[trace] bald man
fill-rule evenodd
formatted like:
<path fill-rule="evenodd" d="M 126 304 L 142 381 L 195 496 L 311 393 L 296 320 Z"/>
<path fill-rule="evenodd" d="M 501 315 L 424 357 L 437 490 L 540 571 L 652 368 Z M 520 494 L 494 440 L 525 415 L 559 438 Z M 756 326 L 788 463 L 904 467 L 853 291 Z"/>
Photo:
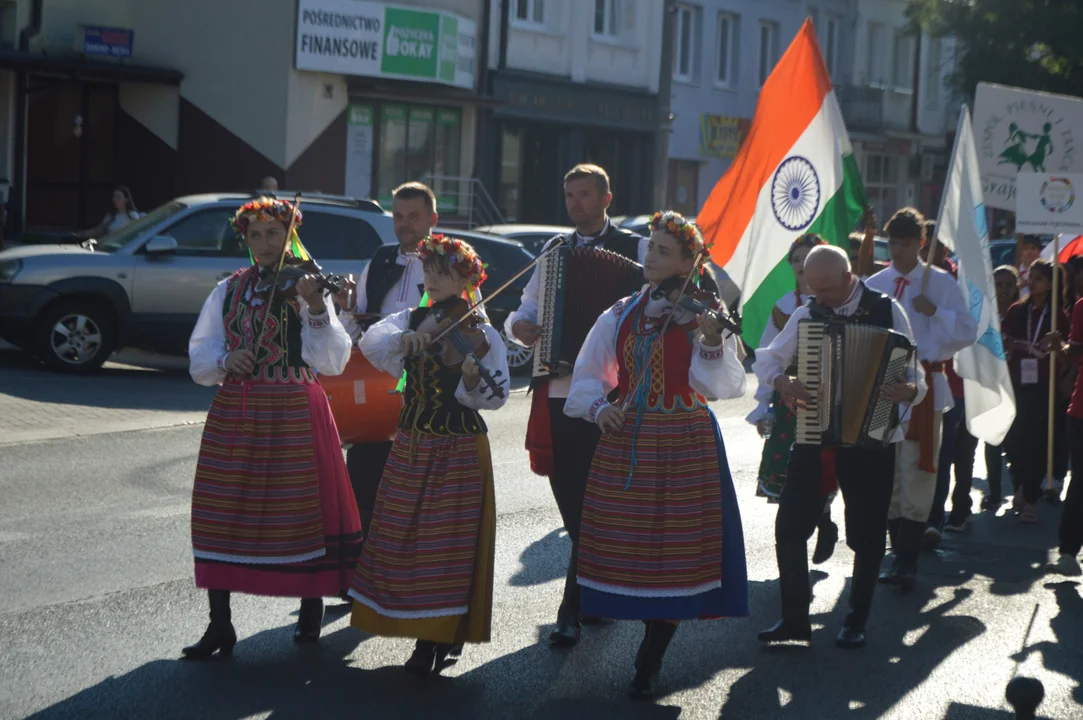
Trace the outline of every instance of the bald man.
<path fill-rule="evenodd" d="M 841 248 L 819 245 L 807 255 L 803 271 L 812 296 L 805 305 L 796 309 L 779 335 L 765 348 L 758 351 L 753 369 L 761 383 L 775 388 L 791 406 L 800 407 L 810 400 L 808 392 L 796 378 L 787 376 L 784 370 L 794 362 L 798 343 L 798 324 L 804 320 L 840 322 L 891 329 L 914 341 L 907 315 L 900 305 L 888 296 L 871 290 L 852 273 L 849 258 Z M 893 489 L 895 444 L 903 440 L 902 430 L 897 430 L 887 448 L 838 446 L 835 461 L 838 482 L 845 504 L 846 541 L 855 554 L 849 601 L 851 610 L 835 641 L 839 647 L 849 649 L 864 646 L 866 624 L 886 547 L 887 517 Z M 820 485 L 822 446 L 795 444 L 788 464 L 786 485 L 781 495 L 775 531 L 783 617 L 775 626 L 759 634 L 760 642 L 811 641 L 809 606 L 811 598 L 808 575 L 807 542 L 815 529 L 823 503 Z M 884 395 L 899 403 L 920 402 L 926 392 L 924 371 L 912 366 L 902 378 L 884 384 Z"/>
<path fill-rule="evenodd" d="M 277 180 L 274 176 L 265 176 L 261 182 L 261 190 L 274 192 L 278 190 L 279 188 Z"/>

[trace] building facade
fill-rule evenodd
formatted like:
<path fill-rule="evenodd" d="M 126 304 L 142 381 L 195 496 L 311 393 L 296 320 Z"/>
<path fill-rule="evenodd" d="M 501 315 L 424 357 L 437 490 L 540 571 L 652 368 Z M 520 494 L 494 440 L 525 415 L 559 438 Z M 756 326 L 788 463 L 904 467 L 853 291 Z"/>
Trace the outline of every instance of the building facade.
<path fill-rule="evenodd" d="M 566 223 L 561 178 L 568 168 L 579 162 L 594 162 L 608 169 L 614 195 L 611 214 L 639 213 L 648 211 L 653 186 L 655 134 L 658 127 L 658 87 L 664 0 L 491 0 L 489 71 L 494 107 L 489 111 L 483 135 L 489 146 L 481 179 L 494 191 L 503 217 L 521 222 Z"/>
<path fill-rule="evenodd" d="M 394 4 L 361 0 L 184 0 L 0 0 L 0 181 L 0 189 L 10 188 L 9 228 L 68 228 L 94 226 L 108 209 L 111 192 L 118 183 L 128 185 L 142 210 L 185 192 L 253 190 L 264 175 L 276 176 L 281 187 L 388 199 L 392 187 L 409 179 L 473 175 L 478 107 L 488 101 L 478 93 L 481 36 L 486 10 L 486 0 L 403 0 Z M 448 214 L 458 213 L 456 193 L 439 189 Z"/>
<path fill-rule="evenodd" d="M 905 14 L 906 0 L 706 0 L 679 3 L 675 48 L 672 102 L 674 127 L 670 143 L 668 197 L 670 206 L 695 214 L 732 161 L 750 125 L 763 82 L 807 17 L 813 21 L 871 202 L 882 219 L 903 205 L 913 204 L 932 214 L 937 208 L 959 106 L 945 81 L 954 68 L 955 46 L 953 40 L 910 35 Z"/>

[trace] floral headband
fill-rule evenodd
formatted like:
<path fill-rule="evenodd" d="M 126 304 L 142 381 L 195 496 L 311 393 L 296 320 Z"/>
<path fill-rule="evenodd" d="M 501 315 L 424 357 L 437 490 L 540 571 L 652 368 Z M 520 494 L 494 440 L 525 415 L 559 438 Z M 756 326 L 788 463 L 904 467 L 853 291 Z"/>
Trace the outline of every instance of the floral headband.
<path fill-rule="evenodd" d="M 810 248 L 822 245 L 828 244 L 826 240 L 816 233 L 807 233 L 797 237 L 792 243 L 788 253 L 788 260 L 792 261 L 794 255 L 798 249 L 806 247 Z"/>
<path fill-rule="evenodd" d="M 477 253 L 472 246 L 460 240 L 438 234 L 424 238 L 418 245 L 419 258 L 423 263 L 430 258 L 439 256 L 446 257 L 450 265 L 469 281 L 470 285 L 475 288 L 479 287 L 487 278 L 485 267 Z"/>
<path fill-rule="evenodd" d="M 705 242 L 702 234 L 696 224 L 675 211 L 659 211 L 654 214 L 649 223 L 649 228 L 651 232 L 663 231 L 678 239 L 682 243 L 689 254 L 694 254 L 698 249 L 697 245 L 702 244 L 705 250 L 710 248 Z"/>
<path fill-rule="evenodd" d="M 231 224 L 234 230 L 239 236 L 243 237 L 252 222 L 262 222 L 277 221 L 286 226 L 290 225 L 291 213 L 296 213 L 295 228 L 302 225 L 302 215 L 299 210 L 295 210 L 292 204 L 286 201 L 264 196 L 244 204 L 235 214 L 231 220 Z"/>

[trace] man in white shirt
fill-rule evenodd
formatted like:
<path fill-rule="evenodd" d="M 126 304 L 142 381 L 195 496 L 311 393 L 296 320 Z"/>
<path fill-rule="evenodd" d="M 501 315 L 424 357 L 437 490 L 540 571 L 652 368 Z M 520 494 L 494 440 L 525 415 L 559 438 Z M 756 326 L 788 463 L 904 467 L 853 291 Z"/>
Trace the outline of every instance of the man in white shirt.
<path fill-rule="evenodd" d="M 579 529 L 587 479 L 600 432 L 594 422 L 566 416 L 563 411 L 571 383 L 571 373 L 559 376 L 536 379 L 527 440 L 532 469 L 539 474 L 547 475 L 565 527 L 573 543 L 557 625 L 549 639 L 552 644 L 569 647 L 578 644 L 581 625 L 577 564 Z M 636 261 L 639 254 L 640 236 L 611 224 L 606 212 L 612 200 L 606 171 L 595 165 L 577 165 L 565 175 L 564 184 L 567 211 L 576 228 L 573 239 L 576 245 L 602 248 Z M 525 287 L 519 309 L 509 315 L 505 324 L 506 335 L 525 347 L 532 347 L 540 337 L 539 314 L 539 273 L 535 272 Z M 561 236 L 549 242 L 547 249 L 553 242 L 569 240 Z M 613 297 L 607 301 L 613 303 L 622 298 Z"/>
<path fill-rule="evenodd" d="M 919 254 L 924 234 L 924 217 L 914 208 L 903 208 L 893 216 L 886 227 L 892 264 L 866 281 L 868 287 L 888 295 L 899 302 L 907 313 L 917 346 L 918 357 L 928 375 L 929 392 L 923 401 L 906 410 L 902 418 L 906 438 L 896 453 L 895 483 L 888 523 L 895 558 L 890 569 L 882 575 L 881 580 L 897 585 L 905 591 L 912 589 L 916 580 L 917 562 L 936 490 L 936 464 L 941 440 L 942 414 L 954 405 L 943 364 L 957 352 L 973 344 L 977 338 L 977 323 L 957 281 L 944 271 L 921 262 Z M 928 286 L 923 288 L 927 272 Z"/>
<path fill-rule="evenodd" d="M 891 329 L 913 339 L 908 318 L 897 301 L 869 289 L 853 274 L 846 252 L 834 246 L 818 246 L 811 251 L 805 261 L 804 274 L 814 298 L 794 311 L 783 329 L 767 347 L 759 350 L 753 368 L 761 384 L 773 387 L 791 404 L 800 408 L 810 400 L 807 389 L 797 379 L 786 375 L 784 370 L 794 362 L 798 344 L 798 324 L 805 319 L 861 324 Z M 885 527 L 892 494 L 896 446 L 904 437 L 898 428 L 887 447 L 836 446 L 835 462 L 838 484 L 844 500 L 847 545 L 855 552 L 850 597 L 851 611 L 835 641 L 840 648 L 855 648 L 865 645 L 865 629 L 885 548 Z M 824 504 L 820 486 L 822 445 L 794 444 L 776 519 L 775 534 L 782 603 L 782 620 L 759 635 L 760 642 L 811 641 L 809 614 L 810 594 L 808 575 L 807 542 L 815 529 Z M 902 378 L 885 382 L 884 397 L 902 404 L 920 402 L 926 392 L 924 371 L 911 365 Z"/>

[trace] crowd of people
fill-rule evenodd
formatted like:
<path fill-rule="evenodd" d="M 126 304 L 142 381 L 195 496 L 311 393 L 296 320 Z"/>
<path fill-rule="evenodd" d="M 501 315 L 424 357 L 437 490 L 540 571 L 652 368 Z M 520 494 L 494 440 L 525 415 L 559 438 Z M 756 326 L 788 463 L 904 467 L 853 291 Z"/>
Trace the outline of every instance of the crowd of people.
<path fill-rule="evenodd" d="M 182 651 L 192 661 L 231 653 L 237 639 L 231 620 L 230 592 L 300 598 L 295 642 L 319 639 L 325 596 L 352 602 L 352 625 L 368 633 L 415 640 L 404 669 L 420 677 L 438 673 L 491 633 L 496 520 L 493 472 L 484 413 L 498 411 L 508 399 L 506 346 L 481 309 L 485 262 L 467 242 L 432 234 L 438 218 L 434 193 L 419 182 L 395 190 L 391 209 L 399 245 L 381 248 L 358 281 L 332 295 L 313 274 L 279 272 L 284 263 L 303 269 L 309 259 L 297 231 L 304 219 L 296 206 L 268 195 L 239 208 L 232 225 L 251 250 L 254 264 L 220 283 L 207 300 L 190 345 L 192 378 L 219 387 L 204 432 L 193 491 L 192 532 L 196 585 L 209 593 L 210 624 L 200 641 Z M 638 290 L 597 299 L 606 308 L 579 338 L 561 313 L 582 313 L 578 303 L 555 302 L 546 263 L 536 269 L 504 328 L 508 337 L 527 347 L 563 332 L 562 356 L 536 373 L 526 444 L 533 472 L 546 476 L 573 547 L 550 642 L 555 647 L 577 646 L 585 626 L 626 619 L 644 623 L 628 695 L 637 700 L 653 699 L 664 655 L 681 622 L 748 615 L 748 587 L 742 522 L 723 437 L 708 403 L 745 394 L 746 374 L 725 303 L 687 304 L 687 287 L 712 287 L 705 238 L 695 224 L 673 211 L 656 213 L 646 242 L 609 222 L 610 180 L 601 167 L 579 164 L 564 176 L 565 202 L 576 231 L 552 239 L 541 255 L 600 268 L 636 268 Z M 775 533 L 782 606 L 781 621 L 758 636 L 762 642 L 810 641 L 807 540 L 818 532 L 814 563 L 830 558 L 840 533 L 831 515 L 836 493 L 844 500 L 845 537 L 854 554 L 849 613 L 835 641 L 840 648 L 862 647 L 877 583 L 913 588 L 921 549 L 938 540 L 941 529 L 965 531 L 972 511 L 970 494 L 977 441 L 967 432 L 961 382 L 951 371 L 951 357 L 977 340 L 977 325 L 943 252 L 926 261 L 936 226 L 908 207 L 887 222 L 891 264 L 874 274 L 871 247 L 878 225 L 870 213 L 848 252 L 813 234 L 801 235 L 788 253 L 796 287 L 775 306 L 753 364 L 759 405 L 749 418 L 766 438 L 756 492 L 779 504 Z M 1047 353 L 1057 353 L 1069 374 L 1083 351 L 1083 301 L 1052 330 L 1049 311 L 1053 265 L 1036 259 L 1025 270 L 1027 298 L 1019 301 L 1017 268 L 996 269 L 997 292 L 1018 404 L 1018 421 L 1002 447 L 987 447 L 989 511 L 1001 507 L 1001 459 L 1006 451 L 1020 520 L 1038 520 L 1049 382 L 1069 383 L 1048 373 Z M 883 444 L 794 443 L 798 421 L 812 399 L 797 374 L 799 328 L 806 319 L 891 330 L 915 347 L 917 360 L 878 390 L 891 409 L 893 431 Z M 320 376 L 342 374 L 355 346 L 376 369 L 401 378 L 402 405 L 395 440 L 374 452 L 365 478 L 350 480 Z M 1057 572 L 1079 575 L 1083 482 L 1068 490 Z M 1083 383 L 1078 381 L 1071 401 L 1057 405 L 1074 468 L 1083 467 Z M 590 276 L 588 292 L 603 294 L 618 286 Z M 882 569 L 889 535 L 894 559 Z M 453 344 L 444 338 L 468 326 Z"/>

